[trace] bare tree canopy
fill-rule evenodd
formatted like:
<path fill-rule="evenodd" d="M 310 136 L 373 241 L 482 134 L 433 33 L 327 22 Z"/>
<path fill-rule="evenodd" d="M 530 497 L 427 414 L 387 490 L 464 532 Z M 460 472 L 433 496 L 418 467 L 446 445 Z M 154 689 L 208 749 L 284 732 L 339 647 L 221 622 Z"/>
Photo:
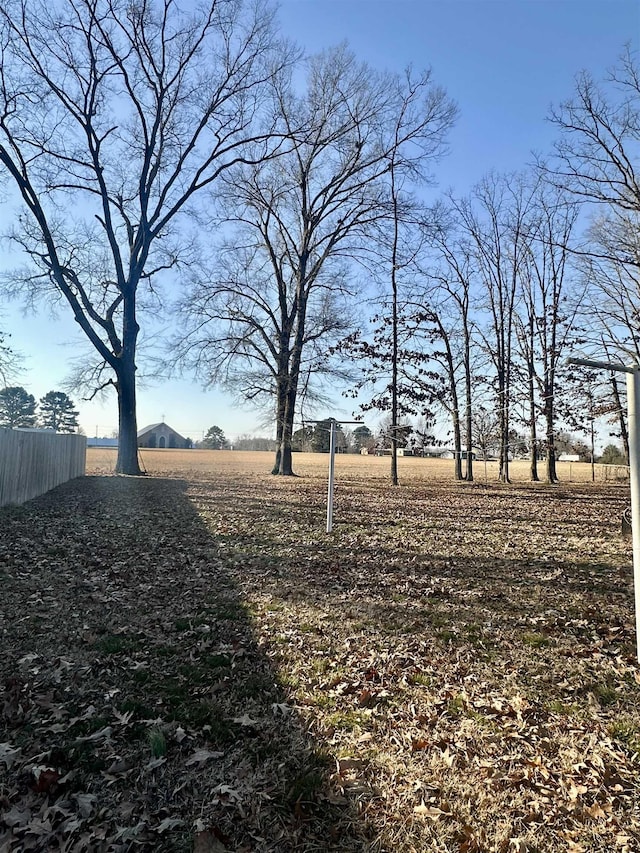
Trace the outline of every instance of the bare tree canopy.
<path fill-rule="evenodd" d="M 640 211 L 640 176 L 637 172 L 638 150 L 640 143 L 640 69 L 632 52 L 628 50 L 610 74 L 605 86 L 598 85 L 588 73 L 584 72 L 578 76 L 574 96 L 551 113 L 551 121 L 563 132 L 555 147 L 557 157 L 554 166 L 545 169 L 552 179 L 583 199 L 609 205 L 616 209 L 636 213 Z"/>
<path fill-rule="evenodd" d="M 335 366 L 328 357 L 330 345 L 346 332 L 349 322 L 349 301 L 354 291 L 353 265 L 365 252 L 374 227 L 391 213 L 388 177 L 392 162 L 398 173 L 418 180 L 443 151 L 445 138 L 455 116 L 455 107 L 440 88 L 434 86 L 429 75 L 400 77 L 373 72 L 342 46 L 308 60 L 306 90 L 300 94 L 291 79 L 273 88 L 274 105 L 290 149 L 276 160 L 238 167 L 226 174 L 225 214 L 231 211 L 237 227 L 233 236 L 219 251 L 216 260 L 222 275 L 202 279 L 184 304 L 188 314 L 188 331 L 181 347 L 185 358 L 195 360 L 204 378 L 227 386 L 245 400 L 264 400 L 276 416 L 278 447 L 273 473 L 292 474 L 291 439 L 300 392 L 307 389 L 308 377 L 334 376 Z"/>
<path fill-rule="evenodd" d="M 29 258 L 29 266 L 21 284 L 40 301 L 47 295 L 67 303 L 99 357 L 87 374 L 94 387 L 116 386 L 119 408 L 118 472 L 139 474 L 136 433 L 136 364 L 140 312 L 160 272 L 177 268 L 189 250 L 180 221 L 198 192 L 213 188 L 223 172 L 237 162 L 268 157 L 275 142 L 264 120 L 265 83 L 291 59 L 285 45 L 276 49 L 270 8 L 259 1 L 246 6 L 239 0 L 213 0 L 184 12 L 171 0 L 145 0 L 134 4 L 120 0 L 9 0 L 0 6 L 2 69 L 0 77 L 0 167 L 9 176 L 24 206 L 12 236 Z"/>
<path fill-rule="evenodd" d="M 472 196 L 454 203 L 462 229 L 473 246 L 473 256 L 482 289 L 482 299 L 488 318 L 486 329 L 482 335 L 487 354 L 494 367 L 494 392 L 500 427 L 500 479 L 509 482 L 509 439 L 513 388 L 515 319 L 521 278 L 525 270 L 529 252 L 531 219 L 536 189 L 523 175 L 509 175 L 489 174 L 474 189 Z"/>

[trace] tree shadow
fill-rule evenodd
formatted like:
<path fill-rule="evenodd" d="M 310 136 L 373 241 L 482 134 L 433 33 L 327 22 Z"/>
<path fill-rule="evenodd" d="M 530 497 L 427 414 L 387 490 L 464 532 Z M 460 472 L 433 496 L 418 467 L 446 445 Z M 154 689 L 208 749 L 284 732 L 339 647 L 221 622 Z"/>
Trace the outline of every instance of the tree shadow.
<path fill-rule="evenodd" d="M 4 850 L 60 850 L 251 851 L 371 850 L 373 830 L 336 783 L 336 758 L 318 746 L 295 709 L 273 663 L 268 641 L 256 633 L 253 615 L 236 580 L 245 563 L 242 533 L 225 531 L 229 508 L 210 519 L 189 493 L 193 485 L 183 479 L 88 477 L 65 485 L 23 506 L 0 510 L 0 574 L 3 583 L 1 675 L 4 686 L 0 733 L 0 760 L 7 771 L 0 789 L 0 847 Z"/>

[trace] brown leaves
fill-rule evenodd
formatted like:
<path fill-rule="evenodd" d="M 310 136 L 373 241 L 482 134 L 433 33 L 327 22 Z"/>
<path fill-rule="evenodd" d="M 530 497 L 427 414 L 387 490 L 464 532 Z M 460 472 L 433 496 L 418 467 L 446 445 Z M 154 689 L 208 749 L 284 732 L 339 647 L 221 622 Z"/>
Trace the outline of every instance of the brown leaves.
<path fill-rule="evenodd" d="M 415 851 L 445 849 L 462 853 L 636 852 L 640 835 L 637 812 L 640 738 L 631 613 L 629 554 L 606 525 L 616 514 L 616 494 L 592 491 L 583 499 L 567 490 L 487 489 L 481 486 L 437 486 L 424 481 L 398 491 L 359 475 L 336 497 L 343 502 L 332 541 L 323 536 L 321 494 L 314 478 L 284 481 L 239 470 L 174 479 L 101 478 L 64 486 L 64 499 L 43 498 L 0 530 L 0 542 L 28 543 L 0 599 L 8 652 L 0 661 L 0 771 L 6 791 L 0 824 L 1 853 L 55 848 L 70 853 L 84 849 L 172 851 L 183 843 L 203 852 L 322 849 L 356 853 L 372 842 L 382 849 Z M 31 598 L 39 620 L 32 624 L 23 603 Z"/>

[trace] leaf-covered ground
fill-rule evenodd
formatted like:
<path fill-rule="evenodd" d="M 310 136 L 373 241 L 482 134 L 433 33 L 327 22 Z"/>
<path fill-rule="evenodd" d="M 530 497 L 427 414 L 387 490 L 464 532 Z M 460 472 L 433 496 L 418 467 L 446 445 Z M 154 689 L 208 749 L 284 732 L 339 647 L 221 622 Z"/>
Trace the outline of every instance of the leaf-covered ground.
<path fill-rule="evenodd" d="M 640 849 L 640 671 L 636 665 L 630 542 L 620 536 L 620 517 L 628 498 L 628 486 L 491 487 L 415 479 L 396 489 L 356 465 L 338 480 L 334 534 L 324 534 L 324 469 L 310 467 L 300 479 L 269 477 L 267 454 L 242 464 L 177 470 L 167 454 L 165 468 L 140 479 L 97 475 L 67 484 L 24 506 L 0 509 L 0 851 L 278 851 L 454 851 L 458 853 L 637 853 Z"/>

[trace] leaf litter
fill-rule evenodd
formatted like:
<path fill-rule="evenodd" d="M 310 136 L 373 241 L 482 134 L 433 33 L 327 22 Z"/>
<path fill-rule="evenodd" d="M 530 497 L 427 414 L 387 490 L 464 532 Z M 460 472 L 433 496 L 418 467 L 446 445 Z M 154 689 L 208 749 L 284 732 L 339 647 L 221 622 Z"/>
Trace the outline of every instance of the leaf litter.
<path fill-rule="evenodd" d="M 397 490 L 355 471 L 337 493 L 334 534 L 324 535 L 322 475 L 280 481 L 251 468 L 244 471 L 157 471 L 147 478 L 93 476 L 67 484 L 24 506 L 0 509 L 0 628 L 2 635 L 0 714 L 0 852 L 25 851 L 450 851 L 470 853 L 639 852 L 640 676 L 636 663 L 630 543 L 619 535 L 619 518 L 628 496 L 621 486 L 493 487 L 416 480 Z"/>

